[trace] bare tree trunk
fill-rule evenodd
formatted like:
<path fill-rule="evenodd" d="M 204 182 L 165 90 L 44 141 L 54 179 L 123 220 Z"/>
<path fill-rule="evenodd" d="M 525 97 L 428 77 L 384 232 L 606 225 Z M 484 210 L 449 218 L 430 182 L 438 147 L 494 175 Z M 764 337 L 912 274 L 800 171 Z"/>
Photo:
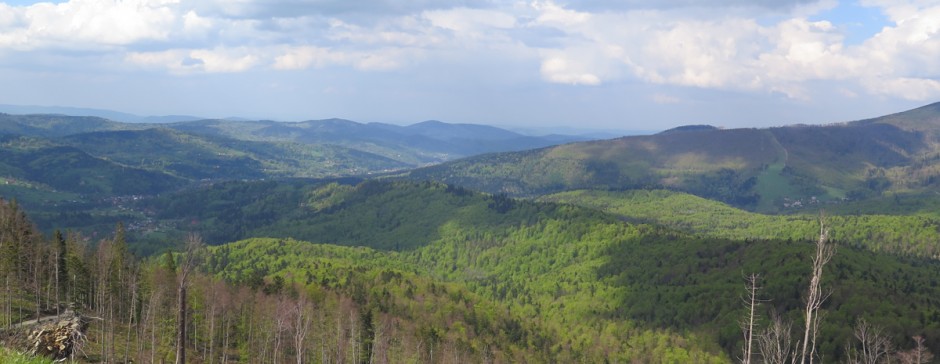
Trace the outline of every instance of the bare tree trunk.
<path fill-rule="evenodd" d="M 12 325 L 12 305 L 13 295 L 12 290 L 10 284 L 10 273 L 5 276 L 5 293 L 4 297 L 6 298 L 5 303 L 4 312 L 6 320 L 4 326 L 8 327 Z"/>
<path fill-rule="evenodd" d="M 180 284 L 178 292 L 177 333 L 176 364 L 185 364 L 187 360 L 185 356 L 186 352 L 185 348 L 186 344 L 186 315 L 185 313 L 187 308 L 186 303 L 186 295 L 187 291 L 185 285 Z"/>
<path fill-rule="evenodd" d="M 209 302 L 212 308 L 209 313 L 209 323 L 208 334 L 209 338 L 208 345 L 208 354 L 205 359 L 208 360 L 208 363 L 211 364 L 215 361 L 213 359 L 215 340 L 215 302 Z"/>
<path fill-rule="evenodd" d="M 835 247 L 828 242 L 828 236 L 829 232 L 825 225 L 824 219 L 820 217 L 820 231 L 819 238 L 817 242 L 815 255 L 813 259 L 812 274 L 806 297 L 806 304 L 804 313 L 805 323 L 805 327 L 800 356 L 800 363 L 803 364 L 813 362 L 816 348 L 815 345 L 819 322 L 818 311 L 822 304 L 828 297 L 828 293 L 824 293 L 820 287 L 822 276 L 823 267 L 831 260 L 835 252 Z"/>
<path fill-rule="evenodd" d="M 349 322 L 351 345 L 351 351 L 352 359 L 355 364 L 360 362 L 359 354 L 360 356 L 360 346 L 359 333 L 357 332 L 358 324 L 355 317 L 356 313 L 350 309 L 349 314 Z"/>
<path fill-rule="evenodd" d="M 915 342 L 915 347 L 909 351 L 901 353 L 900 352 L 899 359 L 902 364 L 923 364 L 931 362 L 934 358 L 934 355 L 928 350 L 924 344 L 925 340 L 921 335 L 912 337 Z"/>
<path fill-rule="evenodd" d="M 877 364 L 888 360 L 892 350 L 890 339 L 882 333 L 882 330 L 878 327 L 873 326 L 863 319 L 859 319 L 853 332 L 854 335 L 860 345 L 860 349 L 850 347 L 846 352 L 849 363 L 872 364 Z"/>
<path fill-rule="evenodd" d="M 176 364 L 186 364 L 185 351 L 187 330 L 186 319 L 187 303 L 186 294 L 190 275 L 197 265 L 198 254 L 202 247 L 202 241 L 200 237 L 196 235 L 190 235 L 186 243 L 186 247 L 179 266 L 178 283 L 178 290 L 179 294 L 177 318 L 178 317 L 176 357 Z"/>
<path fill-rule="evenodd" d="M 60 297 L 60 286 L 59 277 L 60 263 L 58 245 L 58 241 L 55 241 L 57 245 L 54 251 L 54 262 L 55 260 L 54 269 L 54 274 L 55 296 L 56 313 L 57 319 L 61 315 L 60 309 L 61 304 Z"/>
<path fill-rule="evenodd" d="M 156 337 L 157 328 L 156 325 L 156 317 L 153 313 L 154 308 L 153 306 L 155 301 L 152 298 L 151 302 L 151 306 L 149 310 L 150 311 L 151 337 L 151 345 L 150 350 L 151 352 L 150 363 L 155 363 L 155 355 L 157 350 Z"/>
<path fill-rule="evenodd" d="M 765 364 L 786 364 L 790 358 L 791 350 L 791 324 L 788 320 L 786 323 L 780 315 L 772 310 L 770 326 L 766 328 L 758 338 L 758 346 Z"/>
<path fill-rule="evenodd" d="M 35 314 L 37 319 L 42 317 L 41 310 L 42 287 L 41 286 L 41 269 L 42 263 L 40 258 L 42 254 L 37 250 L 34 254 L 33 270 L 32 275 L 33 286 L 35 297 Z"/>
<path fill-rule="evenodd" d="M 222 346 L 220 350 L 221 356 L 221 363 L 225 364 L 227 361 L 227 350 L 229 346 L 230 334 L 231 319 L 231 315 L 227 314 L 226 310 L 223 310 L 221 319 L 223 327 L 222 334 Z"/>
<path fill-rule="evenodd" d="M 115 358 L 114 345 L 115 347 L 115 329 L 114 306 L 114 295 L 109 293 L 108 298 L 108 336 L 107 343 L 108 341 L 107 358 L 112 362 Z"/>
<path fill-rule="evenodd" d="M 136 274 L 132 274 L 127 278 L 129 282 L 127 286 L 131 291 L 131 300 L 128 312 L 128 318 L 126 330 L 123 359 L 124 363 L 128 362 L 131 332 L 134 325 L 134 319 L 136 311 L 137 299 L 137 289 Z"/>
<path fill-rule="evenodd" d="M 304 348 L 306 347 L 306 338 L 311 325 L 311 316 L 308 310 L 308 300 L 306 294 L 301 292 L 297 300 L 295 309 L 294 334 L 294 346 L 296 354 L 296 364 L 303 364 L 305 360 Z"/>
<path fill-rule="evenodd" d="M 745 341 L 742 362 L 744 364 L 750 364 L 752 355 L 753 332 L 755 317 L 755 310 L 758 303 L 757 293 L 760 288 L 757 284 L 760 278 L 758 274 L 753 274 L 753 273 L 747 277 L 747 285 L 748 295 L 745 299 L 749 309 L 749 313 L 747 319 L 742 323 L 742 327 Z"/>
<path fill-rule="evenodd" d="M 253 334 L 254 330 L 253 329 L 253 321 L 251 311 L 251 305 L 247 308 L 249 311 L 247 315 L 248 325 L 248 333 L 246 345 L 247 345 L 247 356 L 249 357 L 249 361 L 251 361 L 251 353 L 255 352 L 251 350 L 254 341 Z"/>

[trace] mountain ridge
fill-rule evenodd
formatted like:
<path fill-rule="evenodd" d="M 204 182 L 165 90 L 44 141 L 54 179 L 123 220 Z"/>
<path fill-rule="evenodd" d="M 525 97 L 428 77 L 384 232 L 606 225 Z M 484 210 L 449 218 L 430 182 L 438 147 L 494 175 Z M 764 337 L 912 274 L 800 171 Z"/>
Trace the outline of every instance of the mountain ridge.
<path fill-rule="evenodd" d="M 826 125 L 800 125 L 766 128 L 721 129 L 707 126 L 687 126 L 652 135 L 630 136 L 606 140 L 578 142 L 525 151 L 483 155 L 422 168 L 406 173 L 403 177 L 417 180 L 428 179 L 483 191 L 529 197 L 575 189 L 602 189 L 665 188 L 678 190 L 752 209 L 780 212 L 789 201 L 815 198 L 830 201 L 867 198 L 889 193 L 940 189 L 940 102 L 919 108 L 878 118 Z"/>

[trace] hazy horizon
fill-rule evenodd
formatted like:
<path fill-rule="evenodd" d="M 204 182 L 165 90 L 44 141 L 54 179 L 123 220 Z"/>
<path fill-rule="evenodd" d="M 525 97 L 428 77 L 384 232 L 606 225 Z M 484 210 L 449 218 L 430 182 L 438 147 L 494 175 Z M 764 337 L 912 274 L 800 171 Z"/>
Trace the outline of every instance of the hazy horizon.
<path fill-rule="evenodd" d="M 940 35 L 933 26 L 940 21 L 940 6 L 926 1 L 741 0 L 685 1 L 541 1 L 525 2 L 466 0 L 399 2 L 380 0 L 352 3 L 334 0 L 223 1 L 219 0 L 80 0 L 62 1 L 0 0 L 0 81 L 9 86 L 0 90 L 0 104 L 55 106 L 112 110 L 139 115 L 190 115 L 214 118 L 236 117 L 293 121 L 332 118 L 401 124 L 430 120 L 526 128 L 582 128 L 606 130 L 663 130 L 682 125 L 706 124 L 729 128 L 832 123 L 869 118 L 911 109 L 940 100 Z"/>

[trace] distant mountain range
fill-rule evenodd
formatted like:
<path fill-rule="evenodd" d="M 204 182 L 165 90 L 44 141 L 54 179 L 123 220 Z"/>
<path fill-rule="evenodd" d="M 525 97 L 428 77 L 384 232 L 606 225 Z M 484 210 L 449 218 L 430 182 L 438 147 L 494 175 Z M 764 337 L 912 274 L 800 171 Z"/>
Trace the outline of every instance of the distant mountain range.
<path fill-rule="evenodd" d="M 621 190 L 643 188 L 662 188 L 682 191 L 756 211 L 781 211 L 818 204 L 866 199 L 892 193 L 916 194 L 940 190 L 940 102 L 905 112 L 872 119 L 818 126 L 799 125 L 761 129 L 722 129 L 706 125 L 689 125 L 650 135 L 630 136 L 606 140 L 586 140 L 582 137 L 557 135 L 534 137 L 490 126 L 429 121 L 407 126 L 334 119 L 293 122 L 203 119 L 168 123 L 126 123 L 90 116 L 0 114 L 1 153 L 0 176 L 61 191 L 108 194 L 119 192 L 156 193 L 199 181 L 296 177 L 318 178 L 344 176 L 390 175 L 415 180 L 431 180 L 492 193 L 505 193 L 511 196 L 535 196 L 575 189 Z M 53 179 L 40 172 L 54 167 L 61 170 L 56 176 L 74 176 L 73 180 Z M 62 163 L 56 153 L 67 151 L 78 163 Z M 71 174 L 72 165 L 93 169 Z M 98 171 L 136 171 L 132 173 L 93 172 Z"/>
<path fill-rule="evenodd" d="M 365 124 L 339 119 L 288 122 L 243 120 L 194 120 L 169 123 L 125 123 L 94 116 L 72 116 L 57 114 L 0 114 L 0 153 L 5 157 L 0 163 L 0 176 L 56 190 L 87 194 L 152 194 L 174 189 L 195 181 L 295 177 L 327 177 L 365 175 L 403 170 L 473 155 L 496 152 L 514 151 L 585 140 L 581 137 L 555 135 L 543 137 L 532 137 L 489 126 L 429 121 L 408 126 L 374 123 Z M 127 173 L 107 172 L 119 170 Z"/>
<path fill-rule="evenodd" d="M 110 110 L 57 106 L 10 105 L 0 104 L 0 113 L 15 114 L 25 115 L 26 114 L 52 114 L 76 116 L 90 116 L 128 123 L 167 123 L 205 119 L 201 117 L 182 115 L 142 116 Z"/>
<path fill-rule="evenodd" d="M 665 188 L 678 190 L 756 210 L 777 211 L 791 207 L 878 196 L 886 192 L 918 192 L 940 190 L 940 102 L 912 110 L 869 120 L 818 126 L 800 125 L 765 129 L 722 129 L 702 125 L 682 127 L 647 136 L 631 136 L 608 140 L 581 142 L 525 151 L 477 156 L 410 171 L 406 178 L 439 181 L 493 193 L 505 193 L 516 196 L 533 196 L 573 189 L 604 189 Z"/>
<path fill-rule="evenodd" d="M 0 104 L 0 113 L 24 115 L 29 114 L 50 114 L 76 116 L 92 116 L 125 123 L 172 123 L 214 119 L 200 116 L 184 115 L 143 116 L 123 112 L 101 109 L 57 106 L 11 105 Z M 552 135 L 565 137 L 570 136 L 575 136 L 585 139 L 606 139 L 629 135 L 646 135 L 655 133 L 655 130 L 633 130 L 584 128 L 569 126 L 565 127 L 541 126 L 494 126 L 523 135 L 532 136 L 548 136 L 550 139 Z M 250 121 L 254 119 L 239 117 L 226 117 L 219 120 L 242 121 Z"/>

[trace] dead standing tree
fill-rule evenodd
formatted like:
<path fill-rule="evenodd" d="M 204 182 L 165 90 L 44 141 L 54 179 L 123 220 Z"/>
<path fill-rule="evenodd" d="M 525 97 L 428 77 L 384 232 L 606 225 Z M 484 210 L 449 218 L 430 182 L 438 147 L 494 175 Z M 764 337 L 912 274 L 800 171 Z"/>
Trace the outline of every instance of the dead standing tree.
<path fill-rule="evenodd" d="M 816 340 L 820 322 L 819 311 L 822 304 L 828 297 L 829 293 L 822 290 L 821 283 L 823 268 L 832 258 L 835 253 L 835 246 L 831 244 L 828 240 L 829 231 L 825 224 L 825 220 L 821 215 L 820 220 L 820 233 L 817 241 L 815 254 L 812 263 L 812 274 L 806 296 L 806 304 L 804 312 L 805 323 L 804 336 L 801 344 L 800 359 L 800 364 L 812 363 L 816 353 Z"/>
<path fill-rule="evenodd" d="M 785 364 L 790 363 L 791 355 L 795 354 L 795 351 L 791 351 L 791 329 L 792 325 L 790 321 L 785 319 L 775 311 L 771 310 L 769 326 L 765 328 L 758 337 L 758 346 L 764 363 L 769 364 Z"/>
<path fill-rule="evenodd" d="M 195 269 L 198 263 L 198 258 L 203 246 L 201 237 L 192 233 L 188 238 L 178 266 L 177 282 L 178 296 L 177 332 L 176 353 L 176 364 L 186 364 L 185 352 L 186 338 L 186 322 L 187 300 L 186 294 L 190 276 Z"/>
<path fill-rule="evenodd" d="M 747 318 L 741 322 L 741 325 L 745 340 L 743 357 L 740 361 L 744 364 L 750 364 L 753 353 L 753 333 L 756 313 L 755 312 L 757 306 L 761 301 L 758 297 L 758 291 L 762 288 L 757 285 L 760 278 L 759 274 L 751 273 L 746 279 L 747 297 L 742 298 L 749 310 Z"/>
<path fill-rule="evenodd" d="M 853 332 L 854 336 L 858 342 L 859 346 L 855 347 L 847 345 L 846 351 L 847 363 L 858 364 L 876 364 L 888 362 L 893 351 L 892 343 L 889 337 L 885 335 L 880 327 L 871 324 L 863 319 L 859 319 Z"/>

